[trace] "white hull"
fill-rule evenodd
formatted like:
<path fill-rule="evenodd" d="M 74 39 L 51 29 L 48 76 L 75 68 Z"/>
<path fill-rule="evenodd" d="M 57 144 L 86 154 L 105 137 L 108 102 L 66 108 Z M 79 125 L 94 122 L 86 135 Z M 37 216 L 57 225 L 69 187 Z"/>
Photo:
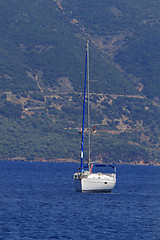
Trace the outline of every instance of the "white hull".
<path fill-rule="evenodd" d="M 98 192 L 111 192 L 115 186 L 116 182 L 116 174 L 114 173 L 110 174 L 98 173 L 94 173 L 84 172 L 83 174 L 79 173 L 75 173 L 74 176 L 74 186 L 76 191 L 80 191 L 85 192 L 83 191 Z"/>

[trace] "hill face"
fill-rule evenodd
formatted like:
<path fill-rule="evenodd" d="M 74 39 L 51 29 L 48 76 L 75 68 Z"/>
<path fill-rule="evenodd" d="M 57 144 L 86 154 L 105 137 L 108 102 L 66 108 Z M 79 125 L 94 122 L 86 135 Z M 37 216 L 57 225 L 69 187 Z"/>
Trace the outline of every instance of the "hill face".
<path fill-rule="evenodd" d="M 23 0 L 12 0 L 8 3 L 2 0 L 0 4 L 1 27 L 0 32 L 0 121 L 0 159 L 55 159 L 62 158 L 79 160 L 81 135 L 78 133 L 81 127 L 82 111 L 82 97 L 84 76 L 85 40 L 87 35 L 90 40 L 91 116 L 91 125 L 96 127 L 96 133 L 92 134 L 92 158 L 118 163 L 147 163 L 160 164 L 159 151 L 160 138 L 159 113 L 159 55 L 157 50 L 159 45 L 159 7 L 157 1 L 122 1 L 110 1 L 102 0 L 98 1 L 90 0 L 75 1 L 71 0 L 64 1 L 54 0 L 39 1 Z"/>
<path fill-rule="evenodd" d="M 159 40 L 160 34 L 159 28 L 160 20 L 160 8 L 158 2 L 155 0 L 151 2 L 149 1 L 137 1 L 139 0 L 129 1 L 122 0 L 118 1 L 109 1 L 101 0 L 97 2 L 96 0 L 88 1 L 83 0 L 78 2 L 76 1 L 70 0 L 68 1 L 61 1 L 62 3 L 63 9 L 70 18 L 75 18 L 80 25 L 84 27 L 98 47 L 100 48 L 107 57 L 122 68 L 125 73 L 134 75 L 138 82 L 144 84 L 143 93 L 149 97 L 160 96 L 159 90 L 160 86 L 159 78 L 160 74 L 159 70 L 160 56 L 158 50 L 160 46 Z"/>
<path fill-rule="evenodd" d="M 54 87 L 52 86 L 58 85 L 57 78 L 66 77 L 70 80 L 74 90 L 79 89 L 82 85 L 84 61 L 85 40 L 77 36 L 79 29 L 71 23 L 69 19 L 59 10 L 57 4 L 50 0 L 45 1 L 39 0 L 37 3 L 30 0 L 26 1 L 20 0 L 13 1 L 11 0 L 9 4 L 4 1 L 1 1 L 1 8 L 0 10 L 2 27 L 0 40 L 1 44 L 1 78 L 5 79 L 5 81 L 1 81 L 1 89 L 14 91 L 15 93 L 18 92 L 33 90 L 37 90 L 37 87 L 33 77 L 40 72 L 43 79 L 43 85 Z M 105 85 L 105 88 L 113 92 L 112 85 L 116 85 L 115 91 L 130 92 L 132 88 L 133 84 L 126 80 L 122 74 L 119 74 L 117 70 L 108 62 L 105 63 L 94 47 L 92 51 L 92 77 L 99 80 L 94 85 L 95 90 L 103 91 L 101 85 Z M 108 71 L 111 76 L 112 80 L 107 80 Z"/>

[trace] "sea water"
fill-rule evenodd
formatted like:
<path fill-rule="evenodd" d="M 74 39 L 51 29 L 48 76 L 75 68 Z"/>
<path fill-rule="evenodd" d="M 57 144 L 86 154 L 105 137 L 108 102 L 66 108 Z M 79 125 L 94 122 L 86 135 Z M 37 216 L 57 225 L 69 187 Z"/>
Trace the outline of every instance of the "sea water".
<path fill-rule="evenodd" d="M 108 240 L 149 240 L 160 240 L 160 167 L 148 166 L 129 166 L 123 165 L 117 166 L 117 183 L 113 193 L 82 193 L 74 191 L 73 182 L 73 173 L 78 169 L 78 164 L 70 163 L 49 163 L 27 162 L 8 162 L 0 161 L 0 239 L 5 240 L 18 240 L 16 239 L 27 240 L 36 239 L 40 240 L 57 239 L 74 239 L 79 240 L 83 239 Z"/>

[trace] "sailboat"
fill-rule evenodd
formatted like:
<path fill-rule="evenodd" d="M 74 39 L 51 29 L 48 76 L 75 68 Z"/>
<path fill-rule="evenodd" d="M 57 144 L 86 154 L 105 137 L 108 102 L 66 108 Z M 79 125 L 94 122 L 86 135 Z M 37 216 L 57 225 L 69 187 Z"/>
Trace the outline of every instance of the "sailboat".
<path fill-rule="evenodd" d="M 90 111 L 89 98 L 90 96 L 89 87 L 89 41 L 87 38 L 86 45 L 86 49 L 85 70 L 85 74 L 84 89 L 83 110 L 82 130 L 81 135 L 82 133 L 81 150 L 81 161 L 79 170 L 73 175 L 74 185 L 76 191 L 87 192 L 111 192 L 115 186 L 116 182 L 116 167 L 112 165 L 103 164 L 99 164 L 96 162 L 92 162 L 90 156 L 90 137 L 91 133 L 90 124 Z M 84 147 L 85 117 L 85 109 L 86 97 L 86 93 L 87 91 L 88 109 L 88 140 L 88 159 L 87 164 L 84 164 Z M 112 168 L 112 171 L 104 172 L 103 170 L 108 168 Z M 98 168 L 103 169 L 102 171 L 96 173 L 96 169 L 100 169 Z"/>

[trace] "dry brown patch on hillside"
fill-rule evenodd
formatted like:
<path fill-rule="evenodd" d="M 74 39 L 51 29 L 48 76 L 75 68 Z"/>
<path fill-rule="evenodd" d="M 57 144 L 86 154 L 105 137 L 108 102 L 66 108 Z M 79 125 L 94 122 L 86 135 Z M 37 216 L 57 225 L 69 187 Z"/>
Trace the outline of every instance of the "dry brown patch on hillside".
<path fill-rule="evenodd" d="M 149 142 L 150 138 L 151 137 L 147 136 L 143 133 L 142 132 L 140 137 L 141 141 L 145 141 Z"/>
<path fill-rule="evenodd" d="M 62 10 L 63 10 L 63 8 L 61 4 L 62 4 L 62 0 L 53 0 L 56 4 L 57 2 L 58 7 Z"/>

